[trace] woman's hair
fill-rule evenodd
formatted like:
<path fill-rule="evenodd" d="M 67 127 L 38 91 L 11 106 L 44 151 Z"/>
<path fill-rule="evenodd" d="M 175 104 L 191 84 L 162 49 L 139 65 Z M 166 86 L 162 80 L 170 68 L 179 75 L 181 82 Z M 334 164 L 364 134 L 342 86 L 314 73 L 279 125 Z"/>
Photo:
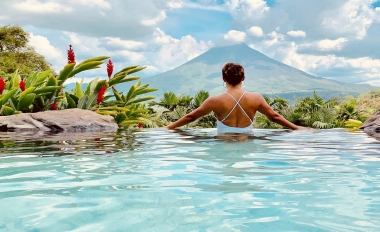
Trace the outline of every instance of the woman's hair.
<path fill-rule="evenodd" d="M 223 68 L 222 71 L 223 79 L 233 86 L 234 86 L 240 83 L 243 79 L 245 75 L 244 74 L 244 69 L 240 64 L 234 63 L 226 63 Z"/>

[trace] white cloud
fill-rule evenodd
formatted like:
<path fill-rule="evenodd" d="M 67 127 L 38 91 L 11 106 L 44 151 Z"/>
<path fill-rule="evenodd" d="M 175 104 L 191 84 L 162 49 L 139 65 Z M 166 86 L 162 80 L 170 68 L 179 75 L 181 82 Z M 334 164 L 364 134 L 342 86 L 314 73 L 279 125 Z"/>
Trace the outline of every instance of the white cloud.
<path fill-rule="evenodd" d="M 177 39 L 175 39 L 170 36 L 165 34 L 160 28 L 156 28 L 156 29 L 153 34 L 154 40 L 155 43 L 160 44 L 176 43 L 180 41 Z"/>
<path fill-rule="evenodd" d="M 272 39 L 270 39 L 265 41 L 265 45 L 267 46 L 271 46 L 276 44 L 280 41 L 284 40 L 285 39 L 284 35 L 281 34 L 277 32 L 275 32 L 279 30 L 279 29 L 276 28 L 276 29 L 277 30 L 270 33 L 266 35 L 270 38 Z"/>
<path fill-rule="evenodd" d="M 339 38 L 335 40 L 330 40 L 328 39 L 322 40 L 318 42 L 317 43 L 318 48 L 322 51 L 340 50 L 341 50 L 344 44 L 344 43 L 348 41 L 346 38 Z"/>
<path fill-rule="evenodd" d="M 79 4 L 90 7 L 97 7 L 106 9 L 110 9 L 112 8 L 109 2 L 108 2 L 104 0 L 72 0 L 71 2 L 75 4 Z"/>
<path fill-rule="evenodd" d="M 287 34 L 288 35 L 292 37 L 306 37 L 306 33 L 305 32 L 300 30 L 295 30 L 297 31 L 288 31 Z"/>
<path fill-rule="evenodd" d="M 72 77 L 70 78 L 65 81 L 65 85 L 78 82 L 79 83 L 88 83 L 95 79 L 96 78 L 82 78 L 76 77 Z M 65 90 L 68 91 L 70 90 Z"/>
<path fill-rule="evenodd" d="M 138 41 L 128 40 L 123 40 L 119 38 L 107 37 L 106 38 L 107 42 L 105 43 L 109 46 L 116 47 L 124 49 L 135 49 L 140 48 L 144 46 L 144 43 Z"/>
<path fill-rule="evenodd" d="M 361 0 L 349 0 L 339 9 L 331 9 L 328 16 L 323 20 L 322 24 L 325 28 L 336 31 L 341 33 L 348 34 L 354 33 L 357 39 L 361 39 L 365 37 L 367 33 L 367 30 L 372 23 L 375 16 L 374 11 L 370 5 L 371 1 Z"/>
<path fill-rule="evenodd" d="M 168 7 L 174 9 L 182 8 L 184 5 L 185 4 L 183 0 L 171 0 L 173 1 L 169 1 L 167 4 Z"/>
<path fill-rule="evenodd" d="M 232 12 L 237 13 L 244 14 L 248 16 L 254 16 L 255 13 L 262 13 L 268 10 L 269 8 L 266 4 L 266 2 L 262 0 L 230 0 L 225 3 L 225 4 Z"/>
<path fill-rule="evenodd" d="M 100 43 L 98 38 L 89 37 L 85 36 L 81 36 L 76 33 L 68 32 L 62 32 L 67 36 L 68 36 L 70 40 L 72 45 L 75 46 L 75 50 L 78 51 L 78 50 L 84 52 L 95 52 L 98 50 L 98 46 Z"/>
<path fill-rule="evenodd" d="M 231 31 L 227 31 L 229 32 L 223 36 L 225 40 L 231 41 L 234 42 L 243 42 L 246 38 L 246 33 L 241 31 L 233 30 L 229 30 Z"/>
<path fill-rule="evenodd" d="M 301 54 L 297 52 L 299 47 L 296 43 L 292 42 L 291 43 L 275 48 L 275 53 L 278 60 L 284 63 L 301 70 L 310 73 L 320 76 L 335 79 L 339 79 L 343 81 L 358 83 L 365 82 L 375 84 L 380 77 L 380 60 L 367 57 L 355 58 L 351 58 L 339 57 L 335 55 L 323 55 Z M 337 70 L 337 74 L 334 76 L 328 75 L 332 70 Z M 265 48 L 263 53 L 266 53 Z M 317 75 L 319 74 L 325 74 L 323 75 Z"/>
<path fill-rule="evenodd" d="M 166 15 L 165 11 L 161 11 L 158 16 L 152 19 L 146 19 L 141 21 L 141 25 L 142 24 L 145 26 L 153 26 L 157 25 L 160 22 L 164 20 L 165 20 L 166 16 Z"/>
<path fill-rule="evenodd" d="M 172 38 L 171 36 L 165 34 L 161 29 L 157 28 L 154 34 L 155 40 L 157 44 L 161 46 L 158 54 L 155 54 L 152 60 L 154 65 L 162 71 L 166 71 L 170 69 L 174 68 L 190 60 L 203 53 L 213 46 L 212 42 L 197 41 L 196 39 L 189 35 L 184 36 L 179 39 Z"/>
<path fill-rule="evenodd" d="M 301 43 L 300 48 L 308 48 L 315 49 L 321 51 L 337 51 L 342 49 L 344 45 L 348 40 L 345 38 L 339 38 L 335 40 L 326 39 L 309 43 L 302 44 Z"/>
<path fill-rule="evenodd" d="M 120 51 L 116 52 L 116 54 L 123 56 L 129 60 L 130 62 L 134 63 L 138 63 L 146 59 L 142 53 L 134 52 L 126 50 L 122 51 Z"/>
<path fill-rule="evenodd" d="M 47 61 L 55 64 L 53 68 L 57 70 L 61 68 L 65 63 L 66 62 L 66 58 L 60 50 L 51 45 L 50 41 L 46 37 L 38 35 L 35 35 L 31 33 L 30 36 L 29 44 L 35 48 L 36 52 L 44 56 L 47 60 Z"/>
<path fill-rule="evenodd" d="M 252 26 L 248 31 L 251 35 L 258 37 L 263 37 L 264 35 L 264 33 L 261 27 L 256 26 Z"/>
<path fill-rule="evenodd" d="M 41 2 L 37 0 L 25 0 L 27 1 L 19 2 L 13 4 L 13 7 L 20 11 L 26 12 L 39 13 L 51 13 L 70 12 L 74 9 L 66 5 L 60 4 L 56 2 L 52 1 L 53 2 Z"/>
<path fill-rule="evenodd" d="M 146 69 L 143 70 L 147 72 L 147 73 L 154 74 L 159 73 L 160 70 L 156 67 L 151 65 L 146 65 Z"/>

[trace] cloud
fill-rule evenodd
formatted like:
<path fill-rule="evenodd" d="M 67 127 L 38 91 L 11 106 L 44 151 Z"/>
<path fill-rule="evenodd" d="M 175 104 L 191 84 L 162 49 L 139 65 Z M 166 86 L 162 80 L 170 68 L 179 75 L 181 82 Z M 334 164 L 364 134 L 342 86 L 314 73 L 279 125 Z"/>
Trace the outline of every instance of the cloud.
<path fill-rule="evenodd" d="M 288 35 L 292 37 L 306 37 L 306 33 L 304 31 L 298 30 L 296 31 L 288 31 L 287 34 Z"/>
<path fill-rule="evenodd" d="M 101 44 L 107 49 L 110 50 L 121 50 L 125 49 L 130 50 L 135 50 L 143 47 L 144 45 L 144 43 L 139 41 L 127 40 L 122 40 L 121 38 L 107 37 L 105 38 L 105 42 Z"/>
<path fill-rule="evenodd" d="M 166 18 L 166 13 L 163 11 L 161 11 L 159 15 L 156 17 L 152 19 L 150 19 L 142 20 L 141 23 L 142 24 L 145 26 L 154 26 L 161 22 L 162 21 Z"/>
<path fill-rule="evenodd" d="M 62 1 L 34 0 L 2 0 L 2 13 L 0 17 L 0 25 L 18 24 L 31 30 L 34 44 L 49 44 L 51 52 L 43 51 L 44 47 L 39 48 L 57 68 L 59 65 L 58 53 L 65 55 L 69 43 L 73 43 L 78 61 L 103 54 L 110 56 L 119 69 L 131 63 L 149 66 L 150 73 L 162 72 L 180 65 L 213 46 L 244 42 L 250 44 L 254 44 L 254 48 L 273 58 L 314 74 L 350 82 L 365 81 L 373 83 L 380 72 L 376 62 L 380 59 L 380 50 L 377 45 L 380 40 L 380 8 L 372 8 L 373 0 L 333 0 L 304 1 L 298 0 L 278 1 L 274 4 L 268 4 L 263 0 L 148 0 L 141 1 L 129 0 L 67 0 L 64 5 Z M 210 16 L 214 20 L 206 20 Z"/>
<path fill-rule="evenodd" d="M 154 74 L 161 72 L 160 71 L 157 67 L 151 65 L 147 65 L 146 67 L 147 68 L 143 70 L 147 72 L 149 73 Z"/>
<path fill-rule="evenodd" d="M 93 7 L 97 7 L 105 9 L 110 9 L 112 8 L 110 3 L 104 0 L 72 0 L 71 3 L 74 4 L 80 4 L 84 6 Z"/>
<path fill-rule="evenodd" d="M 171 0 L 173 1 L 169 1 L 167 4 L 168 7 L 174 9 L 182 8 L 184 5 L 185 4 L 184 1 L 180 0 Z"/>
<path fill-rule="evenodd" d="M 161 29 L 157 28 L 154 34 L 155 40 L 160 47 L 159 51 L 155 54 L 153 58 L 151 63 L 162 71 L 166 71 L 170 69 L 174 68 L 186 62 L 207 51 L 211 47 L 214 45 L 210 42 L 198 41 L 190 35 L 183 36 L 179 39 L 174 38 L 164 33 Z"/>
<path fill-rule="evenodd" d="M 73 0 L 61 1 L 33 0 L 1 0 L 2 10 L 0 24 L 18 24 L 23 26 L 28 25 L 49 30 L 66 31 L 94 37 L 117 37 L 127 40 L 141 40 L 152 34 L 156 26 L 163 21 L 166 16 L 166 12 L 172 9 L 167 6 L 167 0 L 146 0 L 138 2 L 134 0 L 114 0 L 110 1 L 104 0 L 81 0 L 77 1 Z"/>
<path fill-rule="evenodd" d="M 345 38 L 339 38 L 335 40 L 326 39 L 318 41 L 313 42 L 311 43 L 301 44 L 300 47 L 304 49 L 305 48 L 316 49 L 322 51 L 332 51 L 341 50 L 346 42 L 349 41 Z"/>
<path fill-rule="evenodd" d="M 278 42 L 283 40 L 285 39 L 284 35 L 281 34 L 275 31 L 270 32 L 272 33 L 267 34 L 267 36 L 269 39 L 265 41 L 266 46 L 271 46 L 278 43 Z"/>
<path fill-rule="evenodd" d="M 60 4 L 56 2 L 41 2 L 37 0 L 25 0 L 27 1 L 17 2 L 12 5 L 16 10 L 24 12 L 39 13 L 55 13 L 68 12 L 72 12 L 74 8 L 68 7 L 70 6 Z"/>
<path fill-rule="evenodd" d="M 252 26 L 248 31 L 251 35 L 258 37 L 263 37 L 264 35 L 264 33 L 261 27 L 256 26 Z"/>
<path fill-rule="evenodd" d="M 369 27 L 373 22 L 375 14 L 373 13 L 374 11 L 370 6 L 369 1 L 359 0 L 349 0 L 338 9 L 338 15 L 336 12 L 337 9 L 331 9 L 327 17 L 323 19 L 322 26 L 323 26 L 331 31 L 333 30 L 341 34 L 354 34 L 357 39 L 361 39 L 365 37 Z"/>
<path fill-rule="evenodd" d="M 223 36 L 224 39 L 229 41 L 236 42 L 243 42 L 246 38 L 246 33 L 241 31 L 233 30 L 229 30 L 231 31 L 227 31 L 229 32 Z"/>
<path fill-rule="evenodd" d="M 325 51 L 337 50 L 341 50 L 343 46 L 344 43 L 348 41 L 346 38 L 339 38 L 335 40 L 330 40 L 328 39 L 322 40 L 318 42 L 317 41 L 317 46 L 320 50 Z"/>
<path fill-rule="evenodd" d="M 258 13 L 262 13 L 269 10 L 269 7 L 267 6 L 265 1 L 261 0 L 230 0 L 225 2 L 225 4 L 230 11 L 235 15 L 239 14 L 247 18 L 250 17 L 257 15 Z"/>
<path fill-rule="evenodd" d="M 271 53 L 278 60 L 284 63 L 301 70 L 318 76 L 325 77 L 347 82 L 358 83 L 377 83 L 377 81 L 380 77 L 380 60 L 367 57 L 356 58 L 352 59 L 352 58 L 339 57 L 333 54 L 327 55 L 322 55 L 302 54 L 298 53 L 299 46 L 294 42 L 289 43 L 282 43 L 274 49 L 270 47 L 260 50 L 266 54 Z M 254 48 L 258 48 L 256 44 Z"/>
<path fill-rule="evenodd" d="M 46 37 L 38 35 L 33 35 L 35 34 L 31 33 L 30 36 L 29 44 L 35 48 L 36 52 L 44 56 L 48 62 L 50 62 L 54 64 L 54 69 L 58 69 L 62 67 L 65 63 L 66 62 L 66 58 L 60 50 L 51 45 L 50 41 Z"/>
<path fill-rule="evenodd" d="M 180 41 L 177 39 L 175 39 L 170 36 L 165 34 L 166 33 L 159 28 L 156 28 L 156 29 L 153 34 L 154 40 L 154 42 L 161 45 L 166 44 L 173 43 L 177 43 Z"/>

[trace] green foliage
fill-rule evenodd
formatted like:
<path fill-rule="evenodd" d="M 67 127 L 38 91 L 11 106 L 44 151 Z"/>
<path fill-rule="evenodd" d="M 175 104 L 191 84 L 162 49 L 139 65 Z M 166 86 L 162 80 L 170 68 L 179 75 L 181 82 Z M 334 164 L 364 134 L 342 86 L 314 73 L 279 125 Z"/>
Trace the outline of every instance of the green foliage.
<path fill-rule="evenodd" d="M 97 78 L 90 82 L 86 89 L 82 89 L 82 82 L 76 84 L 74 88 L 68 92 L 64 92 L 64 83 L 70 78 L 82 72 L 96 68 L 99 68 L 103 61 L 110 57 L 104 56 L 99 56 L 84 61 L 78 64 L 74 63 L 67 64 L 60 72 L 58 77 L 51 76 L 52 72 L 48 70 L 41 72 L 36 72 L 31 74 L 23 80 L 17 70 L 11 74 L 4 75 L 5 87 L 3 92 L 0 96 L 0 115 L 8 115 L 25 112 L 34 112 L 43 111 L 51 109 L 58 109 L 77 108 L 95 111 L 100 114 L 111 115 L 120 126 L 127 126 L 134 125 L 145 121 L 144 118 L 149 118 L 148 114 L 149 110 L 141 103 L 154 99 L 154 96 L 145 96 L 145 94 L 158 90 L 155 88 L 150 88 L 148 84 L 142 85 L 139 76 L 129 76 L 129 74 L 138 72 L 146 67 L 132 66 L 126 67 L 116 74 L 109 80 L 101 80 Z M 127 94 L 119 93 L 116 88 L 118 84 L 138 80 L 136 84 L 131 86 Z M 25 81 L 25 90 L 20 89 L 20 82 Z M 113 95 L 109 94 L 112 90 Z"/>
<path fill-rule="evenodd" d="M 343 99 L 333 98 L 326 101 L 314 92 L 312 97 L 298 98 L 295 105 L 291 106 L 287 100 L 276 96 L 273 99 L 265 95 L 264 98 L 269 105 L 286 119 L 297 125 L 312 127 L 320 129 L 326 129 L 339 127 L 356 128 L 366 119 L 361 112 L 357 110 L 357 99 Z M 171 92 L 166 92 L 159 102 L 150 102 L 150 117 L 144 119 L 145 127 L 157 127 L 166 125 L 177 120 L 201 105 L 209 96 L 207 91 L 199 91 L 193 98 L 190 96 L 178 96 Z M 253 128 L 279 129 L 283 127 L 271 121 L 263 115 L 257 112 Z M 211 114 L 201 118 L 194 122 L 187 125 L 186 127 L 201 127 L 208 128 L 216 126 L 216 118 Z M 377 95 L 370 93 L 376 98 Z M 181 100 L 182 97 L 186 100 Z"/>
<path fill-rule="evenodd" d="M 6 26 L 0 27 L 0 75 L 3 75 L 7 73 L 13 73 L 18 69 L 20 74 L 27 76 L 37 71 L 42 72 L 42 71 L 50 69 L 50 64 L 46 61 L 44 57 L 36 52 L 33 47 L 28 45 L 29 38 L 29 34 L 25 31 L 19 26 L 12 26 L 8 25 Z"/>
<path fill-rule="evenodd" d="M 268 97 L 264 97 L 268 104 L 277 112 L 284 116 L 288 120 L 294 124 L 321 129 L 325 129 L 341 127 L 354 128 L 358 128 L 367 118 L 367 112 L 358 109 L 358 102 L 366 101 L 372 97 L 380 103 L 380 94 L 377 96 L 376 91 L 372 91 L 364 96 L 362 96 L 356 99 L 350 98 L 343 99 L 333 98 L 327 101 L 324 100 L 314 92 L 312 97 L 298 98 L 294 106 L 290 106 L 286 100 L 276 97 L 272 99 Z M 254 127 L 259 128 L 280 128 L 282 127 L 268 120 L 265 116 L 258 113 L 255 122 Z"/>
<path fill-rule="evenodd" d="M 150 102 L 150 118 L 146 119 L 145 123 L 147 127 L 157 127 L 164 126 L 179 119 L 192 111 L 197 108 L 209 97 L 209 93 L 207 91 L 201 90 L 193 97 L 189 95 L 182 95 L 178 96 L 171 92 L 166 92 L 159 102 Z M 186 127 L 203 127 L 208 128 L 215 127 L 216 123 L 215 117 L 211 113 L 185 126 Z"/>
<path fill-rule="evenodd" d="M 203 90 L 199 91 L 194 97 L 192 102 L 192 106 L 193 108 L 197 108 L 209 97 L 209 93 L 207 91 Z"/>

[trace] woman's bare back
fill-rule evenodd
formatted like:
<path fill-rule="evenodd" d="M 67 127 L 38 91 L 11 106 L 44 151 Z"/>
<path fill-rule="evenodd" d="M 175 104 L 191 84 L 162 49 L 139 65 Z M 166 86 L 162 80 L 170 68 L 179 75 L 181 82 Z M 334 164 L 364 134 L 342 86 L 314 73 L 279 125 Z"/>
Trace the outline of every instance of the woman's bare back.
<path fill-rule="evenodd" d="M 241 88 L 237 90 L 228 91 L 229 94 L 223 93 L 213 97 L 213 101 L 215 102 L 213 111 L 216 118 L 221 122 L 225 117 L 225 120 L 222 123 L 228 126 L 233 127 L 237 127 L 241 128 L 246 127 L 251 125 L 255 115 L 260 105 L 259 97 L 260 95 L 256 93 L 244 92 Z M 236 103 L 243 94 L 243 96 L 239 102 L 240 106 L 243 108 L 247 115 L 243 111 L 238 105 L 233 109 Z M 231 111 L 231 114 L 226 118 L 226 117 Z M 250 117 L 248 119 L 247 114 Z"/>

